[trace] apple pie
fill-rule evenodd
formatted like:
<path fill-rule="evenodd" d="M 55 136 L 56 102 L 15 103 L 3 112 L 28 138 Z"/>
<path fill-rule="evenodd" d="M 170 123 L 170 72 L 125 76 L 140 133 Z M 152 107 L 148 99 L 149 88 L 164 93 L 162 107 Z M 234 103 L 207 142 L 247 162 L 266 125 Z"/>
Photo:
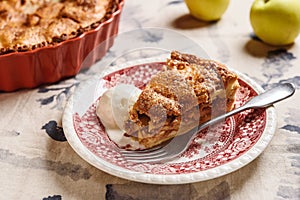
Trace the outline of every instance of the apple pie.
<path fill-rule="evenodd" d="M 173 51 L 167 61 L 164 69 L 157 74 L 152 76 L 150 82 L 147 84 L 130 110 L 130 117 L 125 123 L 125 127 L 126 135 L 148 148 L 152 147 L 172 138 L 179 134 L 183 134 L 212 118 L 229 111 L 233 109 L 235 100 L 235 95 L 239 87 L 238 76 L 224 65 L 218 62 L 211 60 L 199 58 L 193 55 L 185 54 Z"/>
<path fill-rule="evenodd" d="M 0 1 L 0 54 L 6 54 L 11 52 L 32 50 L 40 47 L 53 45 L 66 40 L 80 36 L 84 32 L 88 31 L 97 27 L 101 23 L 110 17 L 113 12 L 117 9 L 118 0 L 11 0 L 7 1 Z"/>

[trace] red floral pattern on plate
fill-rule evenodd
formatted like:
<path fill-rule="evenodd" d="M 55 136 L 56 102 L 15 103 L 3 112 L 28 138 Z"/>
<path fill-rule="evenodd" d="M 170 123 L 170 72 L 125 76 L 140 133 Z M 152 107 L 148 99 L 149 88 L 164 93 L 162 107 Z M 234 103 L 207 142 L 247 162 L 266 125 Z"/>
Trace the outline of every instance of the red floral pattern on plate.
<path fill-rule="evenodd" d="M 187 151 L 179 158 L 171 162 L 161 164 L 155 163 L 132 163 L 124 159 L 121 153 L 119 153 L 115 145 L 108 137 L 103 126 L 98 119 L 95 112 L 97 102 L 96 100 L 82 116 L 77 113 L 73 113 L 73 125 L 78 137 L 84 146 L 101 160 L 122 168 L 137 172 L 166 175 L 169 174 L 183 174 L 202 171 L 216 167 L 227 163 L 237 158 L 249 150 L 259 139 L 263 133 L 266 125 L 266 113 L 265 109 L 254 109 L 246 111 L 229 118 L 222 123 L 201 132 L 195 139 Z M 141 88 L 149 81 L 151 76 L 161 70 L 163 63 L 157 62 L 138 65 L 117 71 L 106 76 L 101 80 L 105 82 L 103 89 L 104 91 L 108 88 L 112 87 L 119 83 L 125 83 L 134 84 Z M 237 94 L 236 106 L 238 107 L 257 94 L 252 87 L 242 80 L 238 80 L 241 86 Z"/>

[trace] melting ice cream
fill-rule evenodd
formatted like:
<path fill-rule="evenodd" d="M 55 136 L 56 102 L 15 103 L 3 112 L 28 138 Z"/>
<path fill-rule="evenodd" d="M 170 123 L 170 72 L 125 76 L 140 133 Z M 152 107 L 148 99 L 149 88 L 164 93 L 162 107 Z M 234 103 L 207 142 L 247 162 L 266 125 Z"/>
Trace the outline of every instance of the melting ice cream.
<path fill-rule="evenodd" d="M 144 149 L 145 147 L 139 144 L 139 142 L 134 140 L 130 137 L 126 136 L 124 129 L 124 122 L 129 119 L 129 112 L 131 107 L 133 106 L 141 92 L 141 90 L 133 85 L 123 84 L 118 85 L 109 89 L 104 93 L 100 99 L 96 109 L 96 113 L 102 123 L 103 124 L 110 139 L 120 147 L 126 147 L 133 150 L 136 149 Z"/>

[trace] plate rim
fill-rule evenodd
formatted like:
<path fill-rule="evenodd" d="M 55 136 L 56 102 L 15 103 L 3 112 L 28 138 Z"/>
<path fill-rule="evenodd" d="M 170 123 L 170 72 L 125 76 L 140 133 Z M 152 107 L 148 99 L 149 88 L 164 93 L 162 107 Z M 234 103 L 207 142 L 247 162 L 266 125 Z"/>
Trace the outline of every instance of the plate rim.
<path fill-rule="evenodd" d="M 75 152 L 84 160 L 98 169 L 110 174 L 127 180 L 144 183 L 153 184 L 171 185 L 174 184 L 184 184 L 210 180 L 233 172 L 245 166 L 254 160 L 263 152 L 270 142 L 273 137 L 274 136 L 277 124 L 277 118 L 274 106 L 272 106 L 266 109 L 266 123 L 264 131 L 258 140 L 249 150 L 233 160 L 219 166 L 209 169 L 201 171 L 182 174 L 167 174 L 167 175 L 138 172 L 123 168 L 110 163 L 104 160 L 99 161 L 99 158 L 94 154 L 85 146 L 82 143 L 78 137 L 73 125 L 73 102 L 76 95 L 80 95 L 80 91 L 95 81 L 99 80 L 99 74 L 94 76 L 94 78 L 88 80 L 81 84 L 69 98 L 67 102 L 63 113 L 62 122 L 63 130 L 68 142 Z M 235 72 L 239 78 L 250 86 L 259 94 L 265 90 L 251 78 L 235 69 L 228 68 L 229 70 Z M 145 65 L 150 61 L 144 61 Z M 126 65 L 130 67 L 134 65 Z M 135 65 L 140 64 L 135 62 Z"/>

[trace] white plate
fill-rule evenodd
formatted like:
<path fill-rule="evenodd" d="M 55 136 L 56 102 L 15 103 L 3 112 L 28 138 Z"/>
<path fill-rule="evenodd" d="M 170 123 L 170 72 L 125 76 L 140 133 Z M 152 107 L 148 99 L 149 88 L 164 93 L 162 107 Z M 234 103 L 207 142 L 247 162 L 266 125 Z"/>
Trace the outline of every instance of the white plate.
<path fill-rule="evenodd" d="M 106 76 L 102 76 L 95 77 L 81 84 L 70 98 L 65 108 L 63 119 L 63 126 L 64 132 L 69 143 L 75 151 L 85 160 L 97 168 L 113 175 L 126 179 L 139 182 L 158 184 L 181 184 L 202 181 L 218 177 L 232 172 L 244 166 L 249 163 L 261 154 L 271 140 L 275 131 L 276 123 L 276 115 L 273 107 L 266 109 L 252 110 L 246 111 L 230 118 L 218 126 L 212 128 L 215 134 L 219 136 L 218 140 L 211 143 L 206 138 L 200 137 L 195 139 L 193 145 L 179 158 L 171 162 L 161 164 L 153 163 L 134 163 L 124 160 L 121 154 L 116 150 L 114 145 L 108 138 L 104 128 L 98 119 L 95 113 L 95 106 L 104 91 L 113 86 L 118 82 L 135 84 L 140 87 L 149 81 L 151 75 L 161 70 L 162 62 L 144 62 L 145 64 L 128 65 L 131 67 L 126 67 L 113 72 Z M 237 106 L 239 106 L 256 94 L 263 92 L 262 88 L 250 78 L 236 71 L 238 75 L 241 87 L 237 96 Z"/>

